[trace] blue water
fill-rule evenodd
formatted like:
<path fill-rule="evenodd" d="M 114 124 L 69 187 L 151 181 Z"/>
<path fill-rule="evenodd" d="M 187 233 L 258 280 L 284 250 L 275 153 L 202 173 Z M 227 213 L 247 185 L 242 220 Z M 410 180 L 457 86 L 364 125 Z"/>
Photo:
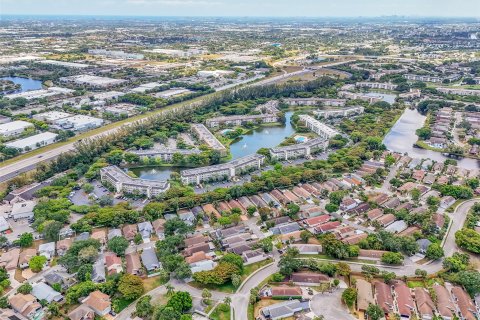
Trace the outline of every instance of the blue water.
<path fill-rule="evenodd" d="M 15 83 L 16 84 L 21 84 L 21 89 L 16 91 L 15 93 L 28 91 L 42 89 L 42 83 L 40 80 L 36 80 L 28 78 L 18 77 L 2 77 L 0 80 L 9 80 Z"/>

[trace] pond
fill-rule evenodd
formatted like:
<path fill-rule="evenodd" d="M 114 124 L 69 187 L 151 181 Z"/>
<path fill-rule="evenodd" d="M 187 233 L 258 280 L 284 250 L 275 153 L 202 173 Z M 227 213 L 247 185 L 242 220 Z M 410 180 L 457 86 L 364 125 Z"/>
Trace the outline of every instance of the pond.
<path fill-rule="evenodd" d="M 230 149 L 232 156 L 232 160 L 251 154 L 256 153 L 258 149 L 264 147 L 269 148 L 277 146 L 287 137 L 291 136 L 295 131 L 290 122 L 293 112 L 285 112 L 286 123 L 284 125 L 264 126 L 254 130 L 248 134 L 242 136 L 236 141 L 230 145 Z M 164 180 L 169 178 L 172 172 L 178 172 L 186 168 L 174 167 L 149 166 L 129 169 L 140 178 L 150 180 Z"/>
<path fill-rule="evenodd" d="M 28 91 L 42 89 L 42 83 L 40 80 L 36 80 L 28 78 L 20 77 L 1 77 L 0 80 L 7 80 L 11 81 L 16 84 L 20 84 L 22 89 L 15 91 L 15 93 Z"/>
<path fill-rule="evenodd" d="M 386 136 L 383 142 L 389 150 L 401 153 L 407 153 L 410 157 L 417 158 L 429 158 L 433 160 L 442 162 L 449 158 L 438 152 L 414 147 L 414 145 L 418 138 L 415 133 L 416 129 L 421 128 L 424 124 L 426 117 L 420 114 L 416 109 L 412 110 L 407 108 Z M 479 167 L 478 160 L 467 158 L 457 160 L 458 166 L 467 169 L 478 169 Z"/>

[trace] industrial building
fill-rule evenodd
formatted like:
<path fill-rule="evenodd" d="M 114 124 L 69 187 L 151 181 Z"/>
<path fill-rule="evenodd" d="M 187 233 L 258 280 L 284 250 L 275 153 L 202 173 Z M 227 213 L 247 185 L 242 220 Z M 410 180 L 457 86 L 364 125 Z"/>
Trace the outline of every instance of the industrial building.
<path fill-rule="evenodd" d="M 86 64 L 69 62 L 53 60 L 47 60 L 49 59 L 45 60 L 39 61 L 39 63 L 44 64 L 53 65 L 70 68 L 77 69 L 84 69 L 90 67 L 90 65 Z"/>
<path fill-rule="evenodd" d="M 25 138 L 6 143 L 5 146 L 12 148 L 18 149 L 22 151 L 28 151 L 32 150 L 54 143 L 56 139 L 57 134 L 50 132 L 45 132 Z"/>
<path fill-rule="evenodd" d="M 75 115 L 70 117 L 60 119 L 54 122 L 55 124 L 60 126 L 64 129 L 69 129 L 77 131 L 83 131 L 87 130 L 101 126 L 105 120 L 85 115 Z"/>
<path fill-rule="evenodd" d="M 338 132 L 338 131 L 332 128 L 308 115 L 300 115 L 299 117 L 300 121 L 304 123 L 307 128 L 308 128 L 317 134 L 321 137 L 325 139 L 329 139 L 341 133 Z"/>
<path fill-rule="evenodd" d="M 154 181 L 136 178 L 132 178 L 121 169 L 116 166 L 109 166 L 100 169 L 101 181 L 111 184 L 115 189 L 118 193 L 122 192 L 130 194 L 141 194 L 145 195 L 149 198 L 155 197 L 169 189 L 170 185 L 167 181 Z"/>
<path fill-rule="evenodd" d="M 259 169 L 263 165 L 265 158 L 263 155 L 255 154 L 251 154 L 226 163 L 193 169 L 183 170 L 181 174 L 182 183 L 189 184 L 193 183 L 198 184 L 203 181 L 214 180 L 225 180 L 240 175 L 245 171 L 252 169 Z"/>
<path fill-rule="evenodd" d="M 65 112 L 55 111 L 49 111 L 47 112 L 41 113 L 33 115 L 33 119 L 43 121 L 49 123 L 55 123 L 55 121 L 66 118 L 71 116 L 73 115 Z"/>
<path fill-rule="evenodd" d="M 24 132 L 27 128 L 34 127 L 32 123 L 20 120 L 16 121 L 14 121 L 6 123 L 0 125 L 0 136 L 8 138 L 8 137 L 12 137 L 17 136 Z"/>
<path fill-rule="evenodd" d="M 59 79 L 61 82 L 66 83 L 77 85 L 82 85 L 94 88 L 105 88 L 112 87 L 124 84 L 127 80 L 120 79 L 116 79 L 91 75 L 74 75 L 76 76 L 63 77 Z"/>
<path fill-rule="evenodd" d="M 23 98 L 30 100 L 52 97 L 53 96 L 65 95 L 69 95 L 71 94 L 75 91 L 67 88 L 55 87 L 50 87 L 46 89 L 32 90 L 18 93 L 8 94 L 3 97 L 10 99 Z"/>

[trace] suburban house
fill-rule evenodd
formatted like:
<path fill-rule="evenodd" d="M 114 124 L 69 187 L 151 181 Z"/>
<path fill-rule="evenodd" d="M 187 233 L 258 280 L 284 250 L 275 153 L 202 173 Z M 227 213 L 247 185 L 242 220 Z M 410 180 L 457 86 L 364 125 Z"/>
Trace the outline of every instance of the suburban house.
<path fill-rule="evenodd" d="M 123 270 L 122 263 L 122 259 L 112 252 L 108 252 L 104 254 L 105 258 L 105 263 L 107 270 L 108 275 L 121 273 Z"/>
<path fill-rule="evenodd" d="M 51 258 L 55 256 L 55 242 L 48 242 L 50 243 L 41 244 L 39 245 L 38 250 L 39 255 L 45 256 L 50 262 Z"/>
<path fill-rule="evenodd" d="M 147 271 L 151 272 L 160 268 L 160 262 L 159 262 L 154 248 L 145 248 L 141 254 L 141 259 Z"/>
<path fill-rule="evenodd" d="M 110 297 L 107 295 L 97 290 L 90 293 L 88 297 L 84 300 L 81 302 L 85 305 L 92 309 L 97 315 L 102 317 L 110 313 L 111 309 L 111 304 Z"/>
<path fill-rule="evenodd" d="M 375 301 L 373 295 L 372 287 L 371 283 L 365 280 L 361 279 L 357 279 L 356 281 L 357 297 L 357 308 L 359 311 L 366 312 L 367 309 L 370 304 L 375 304 Z"/>
<path fill-rule="evenodd" d="M 308 272 L 297 272 L 292 274 L 290 278 L 293 283 L 297 285 L 306 286 L 315 286 L 320 284 L 321 283 L 329 283 L 330 281 L 329 277 L 325 275 L 320 273 Z"/>
<path fill-rule="evenodd" d="M 29 262 L 32 257 L 35 256 L 37 252 L 35 248 L 28 248 L 26 249 L 25 249 L 20 253 L 18 263 L 20 268 L 23 269 L 28 268 L 29 266 Z"/>
<path fill-rule="evenodd" d="M 18 293 L 10 297 L 9 297 L 8 301 L 12 309 L 14 310 L 23 316 L 29 319 L 41 318 L 43 313 L 42 307 L 35 297 L 31 294 L 22 294 Z M 16 318 L 8 318 L 13 320 Z"/>
<path fill-rule="evenodd" d="M 141 264 L 139 255 L 136 251 L 125 255 L 126 265 L 126 270 L 128 274 L 141 275 L 142 273 L 142 264 Z"/>
<path fill-rule="evenodd" d="M 275 320 L 291 317 L 300 312 L 309 310 L 309 305 L 308 301 L 302 302 L 299 300 L 295 299 L 291 300 L 282 302 L 267 306 L 261 309 L 261 312 L 264 317 L 268 319 Z"/>
<path fill-rule="evenodd" d="M 129 224 L 131 225 L 124 225 L 122 229 L 123 235 L 126 239 L 130 241 L 134 239 L 134 238 L 137 233 L 137 225 L 133 224 Z"/>
<path fill-rule="evenodd" d="M 51 287 L 45 283 L 41 282 L 40 283 L 34 284 L 32 290 L 32 295 L 36 297 L 39 301 L 44 300 L 45 300 L 49 303 L 55 302 L 59 302 L 63 300 L 63 298 L 62 294 L 56 291 Z"/>
<path fill-rule="evenodd" d="M 153 232 L 153 227 L 149 220 L 144 222 L 138 223 L 138 231 L 141 235 L 144 242 L 149 242 L 150 240 L 151 235 Z"/>

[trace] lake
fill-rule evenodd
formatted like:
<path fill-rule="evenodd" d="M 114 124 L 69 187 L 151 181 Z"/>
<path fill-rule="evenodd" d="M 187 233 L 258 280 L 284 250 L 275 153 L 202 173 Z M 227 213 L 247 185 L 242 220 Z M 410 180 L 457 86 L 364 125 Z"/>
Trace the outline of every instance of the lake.
<path fill-rule="evenodd" d="M 386 136 L 383 141 L 385 145 L 389 150 L 401 153 L 407 153 L 410 157 L 417 158 L 429 158 L 436 161 L 442 162 L 449 158 L 440 153 L 435 151 L 412 147 L 418 138 L 415 133 L 416 129 L 421 128 L 424 124 L 426 117 L 420 114 L 416 109 L 412 110 L 407 108 Z M 479 164 L 476 159 L 466 158 L 457 160 L 458 166 L 467 169 L 479 169 Z"/>
<path fill-rule="evenodd" d="M 230 145 L 230 151 L 232 155 L 232 160 L 251 154 L 256 153 L 258 149 L 265 147 L 269 148 L 277 146 L 287 137 L 291 136 L 295 131 L 290 122 L 293 112 L 285 112 L 286 123 L 283 125 L 267 126 L 263 126 L 251 131 L 251 132 L 240 137 Z M 150 166 L 129 169 L 140 178 L 150 180 L 164 180 L 169 178 L 172 172 L 178 172 L 181 170 L 187 168 L 171 167 L 162 167 Z"/>
<path fill-rule="evenodd" d="M 0 80 L 8 80 L 21 85 L 21 89 L 16 91 L 15 93 L 28 91 L 42 89 L 42 83 L 40 80 L 36 80 L 28 78 L 20 77 L 1 77 Z"/>

